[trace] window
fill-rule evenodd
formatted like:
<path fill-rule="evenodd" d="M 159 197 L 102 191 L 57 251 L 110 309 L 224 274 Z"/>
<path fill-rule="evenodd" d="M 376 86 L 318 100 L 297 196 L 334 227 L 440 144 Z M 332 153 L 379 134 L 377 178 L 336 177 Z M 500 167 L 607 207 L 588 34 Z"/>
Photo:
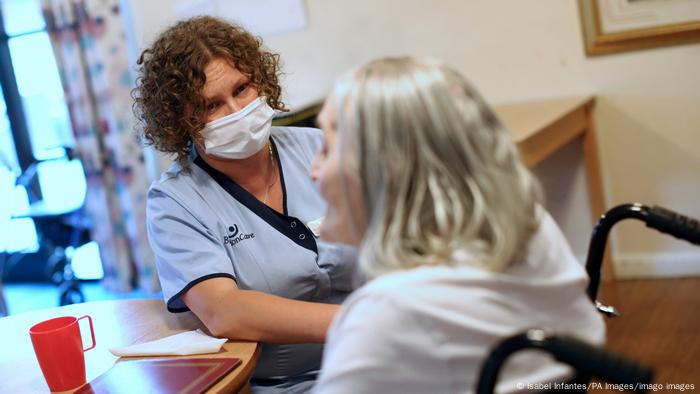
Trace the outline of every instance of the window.
<path fill-rule="evenodd" d="M 11 252 L 36 250 L 38 246 L 36 230 L 32 218 L 17 218 L 18 213 L 30 212 L 30 196 L 40 196 L 34 188 L 40 189 L 45 205 L 51 202 L 62 201 L 71 196 L 75 189 L 72 185 L 63 184 L 61 189 L 44 187 L 47 181 L 66 178 L 62 175 L 41 176 L 44 164 L 52 164 L 51 168 L 75 164 L 66 160 L 64 147 L 73 147 L 75 143 L 73 137 L 56 60 L 41 12 L 39 0 L 0 0 L 0 82 L 2 89 L 0 100 L 0 168 L 4 174 L 11 174 L 11 180 L 17 177 L 25 171 L 25 178 L 29 178 L 29 190 L 12 182 L 5 182 L 3 197 L 9 196 L 9 201 L 2 200 L 11 210 L 3 214 L 5 222 L 0 231 L 5 234 L 5 243 L 0 248 Z M 38 170 L 33 178 L 28 168 Z"/>
<path fill-rule="evenodd" d="M 10 129 L 5 130 L 0 123 L 0 151 L 5 156 L 11 156 L 6 159 L 16 173 L 18 164 L 25 169 L 29 163 L 23 163 L 22 157 L 28 157 L 38 161 L 60 157 L 65 154 L 62 147 L 74 145 L 69 118 L 64 98 L 63 91 L 57 66 L 38 0 L 0 0 L 4 32 L 2 38 L 8 49 L 15 82 L 22 109 L 19 113 L 23 115 L 26 132 L 29 136 L 24 136 L 24 143 L 18 143 L 16 131 L 14 141 L 7 138 Z M 3 112 L 12 113 L 12 109 Z M 13 119 L 12 125 L 18 121 Z"/>

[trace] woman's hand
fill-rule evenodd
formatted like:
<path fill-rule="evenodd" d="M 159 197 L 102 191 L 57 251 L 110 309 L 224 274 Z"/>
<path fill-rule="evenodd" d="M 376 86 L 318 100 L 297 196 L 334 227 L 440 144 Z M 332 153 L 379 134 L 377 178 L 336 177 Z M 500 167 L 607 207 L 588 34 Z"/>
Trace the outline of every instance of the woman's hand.
<path fill-rule="evenodd" d="M 224 277 L 208 279 L 195 285 L 183 295 L 183 300 L 190 309 L 206 326 L 215 337 L 225 337 L 236 340 L 247 340 L 271 343 L 297 343 L 324 342 L 328 328 L 339 307 L 338 305 L 293 300 L 256 291 L 239 289 L 233 280 Z"/>

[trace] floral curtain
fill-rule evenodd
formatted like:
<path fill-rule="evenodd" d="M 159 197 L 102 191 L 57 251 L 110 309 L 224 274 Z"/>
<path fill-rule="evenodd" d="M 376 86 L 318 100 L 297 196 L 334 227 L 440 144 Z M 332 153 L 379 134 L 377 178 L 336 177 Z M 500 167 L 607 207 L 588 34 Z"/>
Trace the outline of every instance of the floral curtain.
<path fill-rule="evenodd" d="M 133 132 L 135 121 L 132 114 L 130 92 L 134 81 L 128 61 L 124 24 L 118 0 L 42 0 L 42 9 L 59 67 L 76 143 L 76 150 L 83 163 L 88 186 L 86 209 L 92 221 L 92 237 L 99 244 L 105 275 L 103 283 L 109 290 L 126 291 L 138 287 L 150 292 L 158 291 L 158 282 L 154 267 L 154 257 L 146 239 L 145 220 L 145 198 L 149 182 L 142 151 Z"/>

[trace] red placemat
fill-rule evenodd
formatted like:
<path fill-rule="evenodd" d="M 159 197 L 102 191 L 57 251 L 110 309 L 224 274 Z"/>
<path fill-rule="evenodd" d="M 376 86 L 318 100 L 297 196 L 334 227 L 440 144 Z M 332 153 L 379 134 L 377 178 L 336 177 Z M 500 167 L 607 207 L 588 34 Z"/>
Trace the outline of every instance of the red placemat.
<path fill-rule="evenodd" d="M 80 388 L 76 393 L 84 394 L 91 393 L 99 394 L 104 393 L 116 394 L 142 392 L 165 394 L 169 393 L 189 394 L 202 393 L 241 363 L 240 358 L 207 358 L 181 359 L 161 359 L 124 361 L 120 362 L 88 384 Z"/>

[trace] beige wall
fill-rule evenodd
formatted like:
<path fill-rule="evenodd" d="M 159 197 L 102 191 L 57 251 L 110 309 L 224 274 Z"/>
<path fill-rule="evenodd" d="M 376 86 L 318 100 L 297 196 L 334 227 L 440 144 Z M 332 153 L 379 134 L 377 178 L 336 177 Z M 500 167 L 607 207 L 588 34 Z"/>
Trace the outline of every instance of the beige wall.
<path fill-rule="evenodd" d="M 266 39 L 267 46 L 281 53 L 285 63 L 286 100 L 294 109 L 319 100 L 327 93 L 338 74 L 352 66 L 375 57 L 404 54 L 434 56 L 443 59 L 464 73 L 479 87 L 490 102 L 497 103 L 593 92 L 599 97 L 595 113 L 608 206 L 630 201 L 661 204 L 700 218 L 700 71 L 700 44 L 664 48 L 587 59 L 583 52 L 576 0 L 440 0 L 429 2 L 422 0 L 307 0 L 308 29 Z M 635 223 L 622 223 L 615 233 L 615 255 L 619 270 L 627 275 L 673 275 L 700 274 L 700 250 L 658 234 Z M 577 146 L 571 146 L 536 168 L 536 173 L 545 178 L 551 208 L 579 256 L 585 255 L 591 224 L 585 192 L 584 175 Z M 174 12 L 170 0 L 126 1 L 131 11 L 136 46 L 141 49 L 165 26 L 174 20 Z"/>

